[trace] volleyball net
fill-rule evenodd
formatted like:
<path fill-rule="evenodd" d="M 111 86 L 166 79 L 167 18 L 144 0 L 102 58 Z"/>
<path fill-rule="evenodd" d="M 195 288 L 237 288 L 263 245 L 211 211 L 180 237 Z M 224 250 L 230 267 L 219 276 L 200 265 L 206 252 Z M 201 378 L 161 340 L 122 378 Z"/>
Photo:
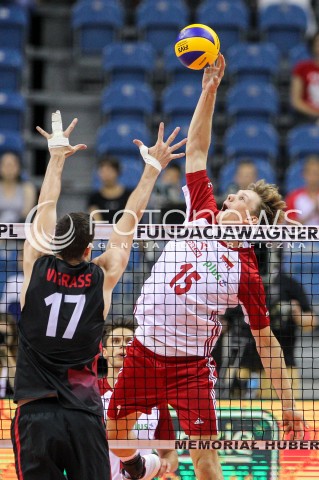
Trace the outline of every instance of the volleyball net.
<path fill-rule="evenodd" d="M 214 390 L 219 429 L 219 440 L 191 441 L 182 428 L 188 411 L 179 412 L 167 401 L 171 420 L 159 431 L 159 409 L 138 419 L 135 428 L 138 441 L 111 440 L 110 445 L 114 447 L 168 448 L 177 449 L 181 459 L 179 475 L 173 478 L 194 478 L 188 452 L 191 448 L 217 449 L 223 457 L 224 478 L 231 478 L 231 462 L 242 466 L 242 474 L 251 474 L 258 464 L 265 475 L 257 478 L 270 478 L 271 464 L 277 464 L 281 450 L 305 450 L 311 461 L 318 462 L 319 456 L 319 365 L 318 361 L 319 347 L 318 331 L 319 299 L 319 227 L 216 227 L 193 229 L 181 226 L 141 225 L 136 230 L 127 269 L 114 289 L 111 308 L 106 322 L 109 327 L 123 317 L 133 319 L 135 305 L 144 283 L 150 276 L 153 267 L 170 242 L 187 243 L 199 262 L 201 249 L 209 250 L 214 245 L 239 240 L 254 243 L 260 273 L 263 280 L 272 329 L 282 347 L 298 408 L 303 411 L 308 427 L 304 440 L 298 442 L 283 436 L 281 404 L 262 367 L 249 326 L 245 321 L 243 309 L 235 304 L 215 319 L 223 327 L 218 340 L 207 345 L 217 379 Z M 22 268 L 22 256 L 24 229 L 22 224 L 1 224 L 0 229 L 0 342 L 1 374 L 0 381 L 1 411 L 0 438 L 8 448 L 10 437 L 10 420 L 14 414 L 15 406 L 12 400 L 12 391 L 17 350 L 16 323 L 20 315 L 19 296 L 23 279 Z M 130 332 L 111 329 L 107 338 L 109 350 L 100 357 L 98 368 L 101 393 L 106 409 L 108 404 L 106 381 L 110 371 L 115 375 L 123 358 L 117 354 L 115 349 L 126 342 Z M 221 301 L 227 302 L 223 296 L 223 288 L 236 279 L 236 264 L 231 254 L 224 257 L 224 269 L 220 273 L 218 266 L 206 260 L 207 284 L 215 282 Z M 96 257 L 105 250 L 111 230 L 109 225 L 97 225 L 92 256 Z M 191 269 L 183 271 L 174 264 L 167 269 L 174 274 L 171 281 L 182 288 L 196 284 L 196 277 L 191 275 Z M 168 347 L 168 355 L 172 355 L 175 338 L 161 339 L 164 350 Z M 170 307 L 177 311 L 165 320 L 173 327 L 180 308 L 177 304 Z M 196 347 L 195 330 L 201 336 L 201 326 L 194 324 L 189 332 Z M 146 368 L 144 383 L 154 384 L 153 371 L 149 375 Z M 199 426 L 204 420 L 199 417 L 190 421 Z M 193 388 L 189 402 L 196 400 Z M 182 398 L 185 392 L 179 391 L 176 396 Z M 111 357 L 113 353 L 118 356 L 117 363 Z M 161 372 L 157 379 L 161 390 Z M 159 282 L 166 281 L 161 275 Z M 202 285 L 200 295 L 206 287 Z M 190 356 L 194 350 L 184 354 Z"/>

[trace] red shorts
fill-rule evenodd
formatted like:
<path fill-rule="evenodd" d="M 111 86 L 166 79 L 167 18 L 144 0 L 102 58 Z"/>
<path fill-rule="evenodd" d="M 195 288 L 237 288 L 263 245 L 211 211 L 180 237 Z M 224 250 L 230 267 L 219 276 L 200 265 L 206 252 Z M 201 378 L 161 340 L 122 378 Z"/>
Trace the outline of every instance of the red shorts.
<path fill-rule="evenodd" d="M 189 435 L 216 435 L 218 431 L 214 386 L 216 381 L 214 360 L 210 358 L 194 357 L 168 357 L 155 354 L 141 344 L 138 340 L 135 339 L 127 349 L 123 368 L 120 372 L 110 401 L 107 416 L 111 419 L 119 419 L 138 411 L 143 413 L 150 414 L 153 407 L 163 404 L 169 404 L 175 409 L 182 429 Z"/>

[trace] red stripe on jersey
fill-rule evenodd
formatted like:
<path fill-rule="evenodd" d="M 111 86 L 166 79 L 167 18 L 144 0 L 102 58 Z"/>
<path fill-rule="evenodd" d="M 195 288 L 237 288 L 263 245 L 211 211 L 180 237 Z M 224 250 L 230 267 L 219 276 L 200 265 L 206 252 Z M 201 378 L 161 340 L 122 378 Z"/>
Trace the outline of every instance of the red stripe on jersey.
<path fill-rule="evenodd" d="M 239 256 L 241 263 L 241 273 L 238 294 L 238 298 L 244 307 L 248 315 L 251 329 L 256 330 L 262 329 L 270 325 L 269 313 L 266 304 L 266 298 L 263 284 L 259 274 L 257 260 L 253 249 L 243 249 L 243 251 L 239 251 Z"/>
<path fill-rule="evenodd" d="M 20 408 L 17 408 L 15 421 L 14 432 L 16 445 L 17 451 L 17 458 L 18 474 L 18 478 L 19 480 L 23 480 L 23 474 L 21 464 L 21 446 L 18 423 L 20 416 Z"/>
<path fill-rule="evenodd" d="M 222 257 L 222 259 L 227 265 L 230 269 L 234 267 L 234 265 L 229 259 L 226 255 L 222 255 L 221 259 Z"/>
<path fill-rule="evenodd" d="M 200 218 L 204 218 L 211 224 L 216 222 L 216 217 L 219 212 L 213 192 L 213 187 L 205 169 L 195 172 L 186 174 L 186 181 L 190 196 L 190 211 L 188 220 L 193 221 Z"/>

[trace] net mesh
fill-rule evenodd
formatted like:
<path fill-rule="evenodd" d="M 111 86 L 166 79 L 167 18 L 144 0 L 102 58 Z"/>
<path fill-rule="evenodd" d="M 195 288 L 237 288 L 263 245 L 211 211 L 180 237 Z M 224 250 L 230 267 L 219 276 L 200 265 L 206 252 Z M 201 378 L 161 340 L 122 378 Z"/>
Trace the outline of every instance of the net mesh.
<path fill-rule="evenodd" d="M 282 347 L 298 408 L 302 410 L 309 427 L 306 433 L 304 446 L 297 442 L 283 442 L 281 403 L 263 370 L 249 326 L 245 321 L 242 307 L 234 305 L 217 318 L 223 327 L 220 337 L 209 353 L 216 363 L 214 373 L 218 378 L 215 386 L 216 408 L 220 432 L 218 441 L 206 443 L 189 443 L 175 409 L 168 405 L 171 422 L 162 422 L 162 427 L 158 427 L 160 413 L 152 410 L 149 416 L 143 415 L 136 423 L 135 430 L 139 440 L 119 444 L 115 439 L 109 443 L 114 446 L 136 446 L 149 449 L 169 447 L 178 451 L 180 462 L 179 471 L 174 478 L 193 479 L 193 469 L 189 454 L 189 448 L 211 448 L 221 450 L 224 478 L 232 478 L 236 470 L 237 479 L 259 474 L 256 478 L 273 478 L 271 472 L 278 469 L 281 450 L 307 449 L 307 467 L 318 461 L 319 439 L 319 390 L 318 386 L 319 368 L 318 360 L 319 346 L 317 319 L 319 312 L 319 246 L 317 242 L 281 242 L 268 241 L 256 243 L 255 250 L 266 293 L 267 304 L 270 314 L 271 326 Z M 1 239 L 0 262 L 0 345 L 1 368 L 0 385 L 1 409 L 0 432 L 1 446 L 10 449 L 10 420 L 14 414 L 15 406 L 12 399 L 17 347 L 17 332 L 16 323 L 20 316 L 19 296 L 23 279 L 22 266 L 23 233 L 21 226 L 15 226 L 14 235 Z M 107 323 L 112 324 L 121 316 L 133 318 L 135 305 L 144 283 L 149 277 L 153 267 L 168 244 L 168 240 L 149 238 L 136 235 L 127 269 L 114 290 Z M 101 355 L 98 368 L 101 392 L 104 397 L 104 407 L 108 406 L 110 388 L 105 380 L 110 372 L 110 361 Z M 179 285 L 181 289 L 196 280 L 195 276 L 187 277 L 193 270 L 180 271 L 180 266 L 171 265 L 173 287 Z M 97 229 L 97 236 L 94 241 L 93 258 L 104 251 L 107 243 L 108 230 Z M 218 274 L 210 264 L 210 278 L 218 279 Z M 232 259 L 228 258 L 225 272 L 229 275 Z M 163 343 L 172 346 L 171 339 L 164 339 Z M 6 453 L 6 465 L 11 454 L 9 449 Z M 166 318 L 167 323 L 174 323 L 174 318 Z M 114 333 L 111 346 L 116 347 Z M 199 417 L 193 423 L 199 423 L 203 420 Z"/>

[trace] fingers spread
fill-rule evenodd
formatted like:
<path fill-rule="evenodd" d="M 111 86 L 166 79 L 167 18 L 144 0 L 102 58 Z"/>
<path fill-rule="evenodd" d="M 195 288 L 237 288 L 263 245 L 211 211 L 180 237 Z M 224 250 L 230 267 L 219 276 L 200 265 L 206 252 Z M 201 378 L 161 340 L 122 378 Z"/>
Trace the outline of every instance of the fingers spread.
<path fill-rule="evenodd" d="M 178 149 L 187 143 L 187 138 L 184 138 L 184 139 L 177 143 L 171 146 L 170 149 L 172 152 Z"/>
<path fill-rule="evenodd" d="M 140 148 L 143 144 L 144 143 L 137 139 L 134 139 L 133 142 L 136 146 Z"/>
<path fill-rule="evenodd" d="M 65 131 L 64 134 L 65 137 L 69 137 L 69 136 L 75 127 L 78 121 L 78 119 L 77 118 L 73 119 L 73 120 Z"/>
<path fill-rule="evenodd" d="M 41 135 L 48 139 L 51 138 L 51 135 L 41 128 L 42 127 L 37 126 L 36 129 Z"/>
<path fill-rule="evenodd" d="M 176 127 L 169 137 L 168 138 L 166 142 L 167 145 L 170 145 L 174 140 L 178 134 L 180 130 L 180 127 Z"/>
<path fill-rule="evenodd" d="M 87 145 L 83 144 L 79 144 L 75 146 L 74 145 L 74 149 L 77 151 L 80 150 L 85 150 L 87 149 Z"/>
<path fill-rule="evenodd" d="M 164 137 L 164 123 L 162 122 L 160 122 L 158 132 L 158 141 L 163 141 Z"/>

